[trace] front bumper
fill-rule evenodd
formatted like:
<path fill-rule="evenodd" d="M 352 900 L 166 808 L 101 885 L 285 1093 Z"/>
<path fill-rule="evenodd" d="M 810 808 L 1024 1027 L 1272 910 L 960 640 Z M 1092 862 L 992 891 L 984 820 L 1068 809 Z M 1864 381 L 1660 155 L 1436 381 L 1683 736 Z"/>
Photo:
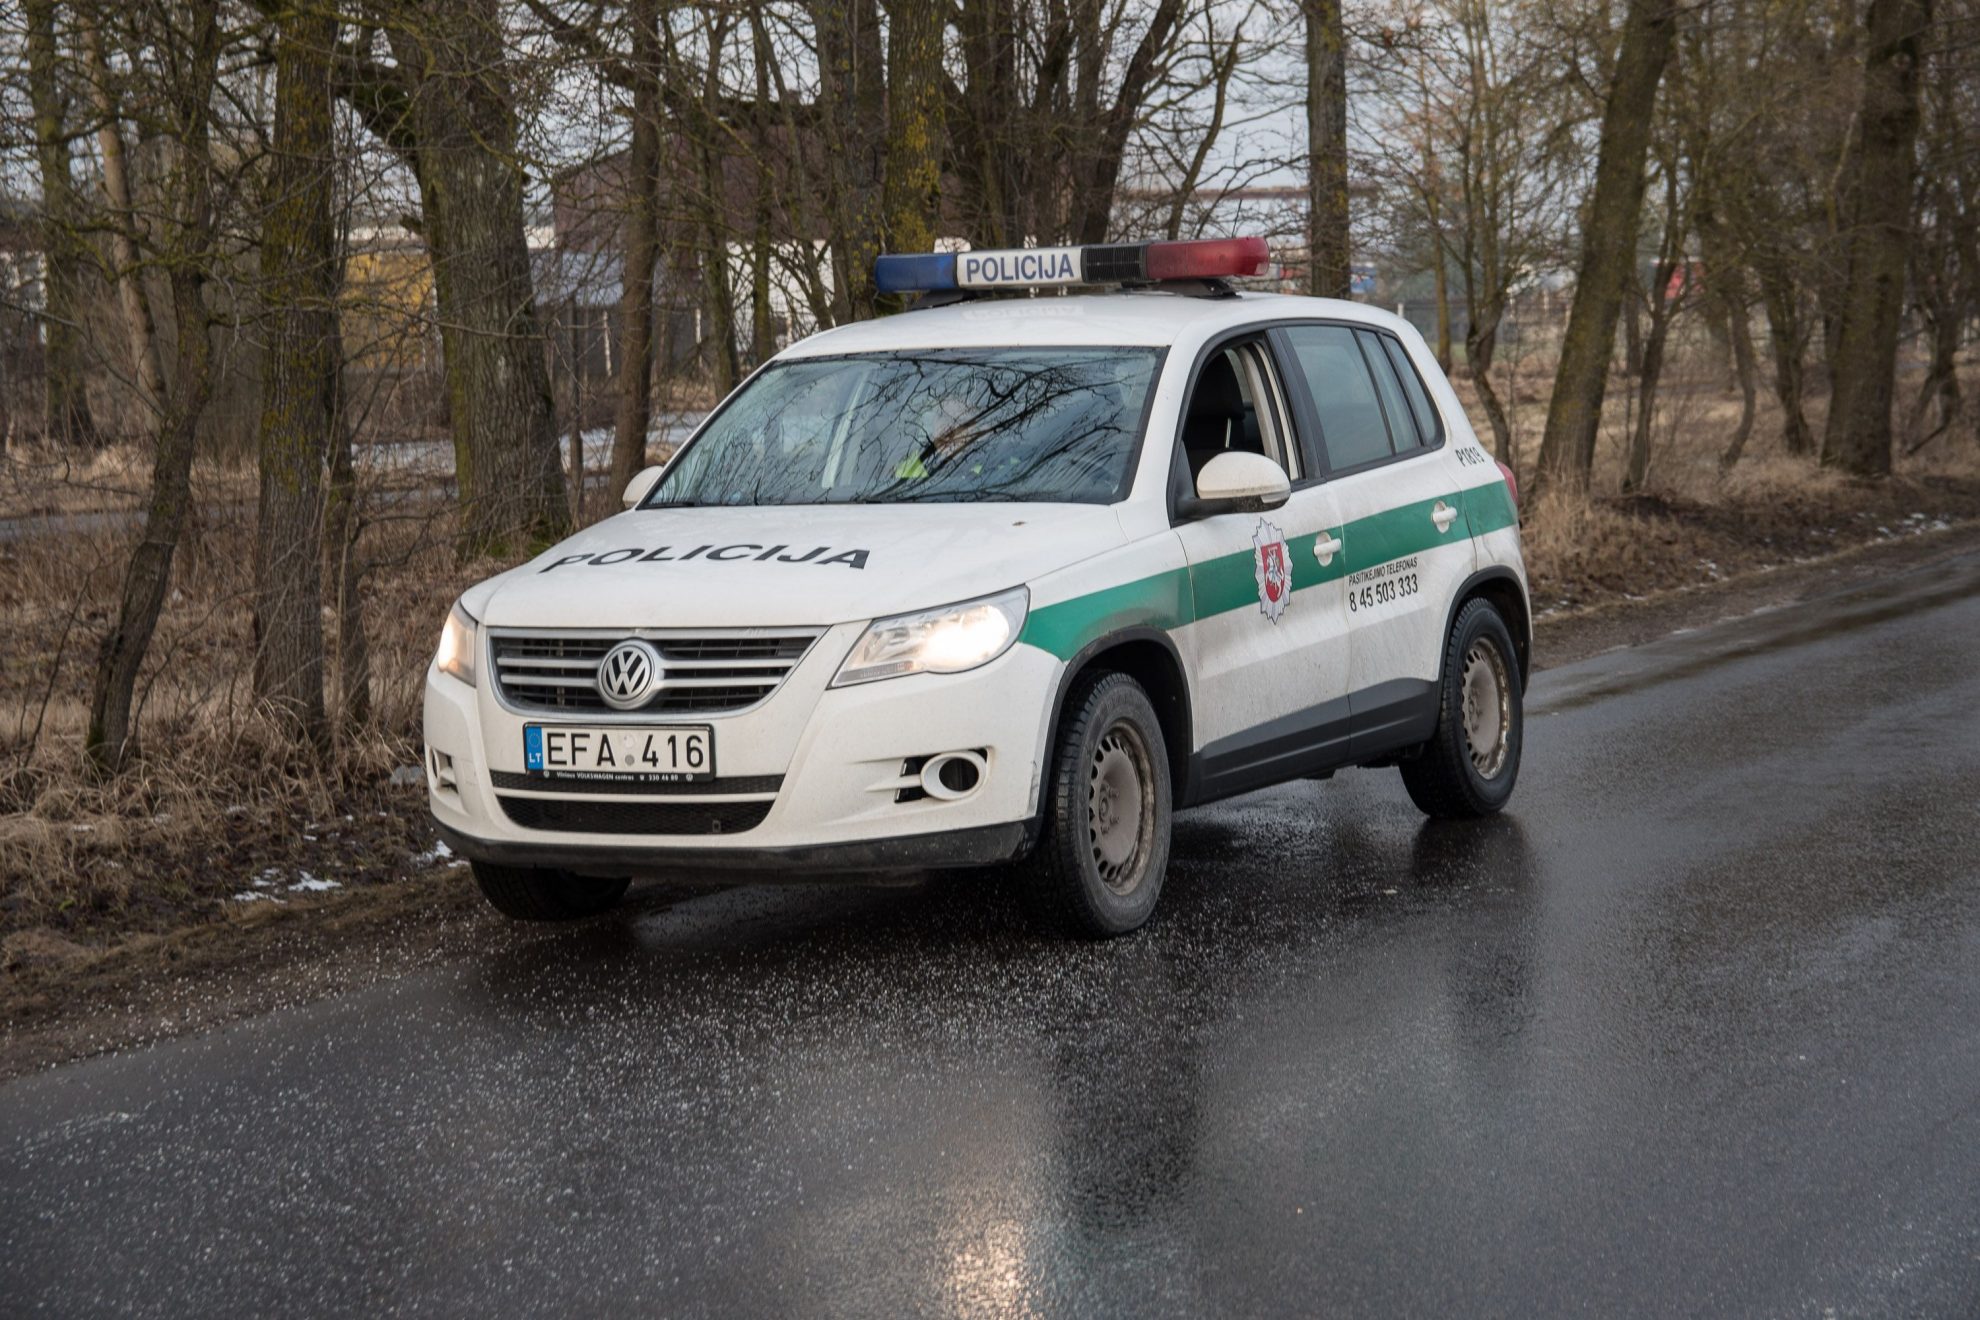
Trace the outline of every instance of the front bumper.
<path fill-rule="evenodd" d="M 513 866 L 553 868 L 598 875 L 678 878 L 713 873 L 725 880 L 845 876 L 988 865 L 1015 860 L 1027 854 L 1035 840 L 1034 822 L 1018 822 L 967 829 L 807 847 L 719 847 L 584 845 L 550 842 L 504 842 L 473 838 L 436 821 L 441 837 L 455 853 L 472 860 Z"/>
<path fill-rule="evenodd" d="M 673 874 L 700 869 L 848 874 L 991 863 L 1021 855 L 1032 842 L 1051 705 L 1062 663 L 1044 651 L 1021 644 L 981 669 L 958 675 L 916 675 L 836 689 L 827 685 L 863 628 L 855 624 L 830 628 L 767 701 L 744 712 L 664 722 L 708 724 L 714 728 L 716 781 L 611 792 L 545 791 L 522 776 L 523 727 L 560 722 L 555 715 L 517 713 L 498 702 L 486 679 L 476 688 L 428 669 L 424 718 L 429 805 L 443 837 L 455 851 L 476 860 L 617 874 Z M 899 800 L 907 761 L 953 751 L 981 751 L 988 765 L 978 789 L 960 800 Z M 578 820 L 605 826 L 605 830 L 556 827 Z M 654 824 L 673 832 L 627 832 Z"/>

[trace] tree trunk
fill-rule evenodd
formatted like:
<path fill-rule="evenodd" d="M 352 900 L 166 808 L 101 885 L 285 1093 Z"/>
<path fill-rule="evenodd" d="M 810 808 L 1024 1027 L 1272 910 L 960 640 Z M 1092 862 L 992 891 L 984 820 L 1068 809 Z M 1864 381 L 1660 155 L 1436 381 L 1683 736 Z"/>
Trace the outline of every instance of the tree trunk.
<path fill-rule="evenodd" d="M 398 6 L 388 34 L 399 64 L 413 82 L 408 88 L 412 164 L 421 192 L 423 228 L 431 255 L 461 507 L 458 549 L 462 555 L 522 555 L 568 533 L 570 521 L 548 372 L 546 337 L 536 309 L 524 219 L 524 178 L 517 158 L 517 128 L 496 0 L 447 0 Z"/>
<path fill-rule="evenodd" d="M 1079 166 L 1074 188 L 1072 242 L 1091 245 L 1107 241 L 1111 227 L 1114 200 L 1128 140 L 1138 123 L 1182 16 L 1182 0 L 1158 0 L 1149 13 L 1148 24 L 1120 74 L 1113 103 L 1103 108 L 1093 106 L 1097 120 L 1092 149 Z M 1081 93 L 1096 98 L 1105 70 L 1099 51 L 1104 44 L 1099 4 L 1074 6 L 1074 12 L 1090 14 L 1094 34 L 1085 39 L 1097 65 L 1090 73 L 1082 72 Z"/>
<path fill-rule="evenodd" d="M 113 276 L 132 360 L 134 375 L 149 427 L 161 426 L 165 406 L 166 384 L 153 315 L 144 281 L 136 230 L 137 221 L 114 83 L 103 49 L 100 30 L 93 25 L 85 30 L 92 94 L 99 120 L 98 134 L 105 196 L 114 214 L 111 230 Z"/>
<path fill-rule="evenodd" d="M 1904 301 L 1915 170 L 1914 152 L 1919 123 L 1920 46 L 1931 19 L 1930 0 L 1870 0 L 1866 16 L 1866 47 L 1859 120 L 1861 140 L 1853 161 L 1854 220 L 1847 236 L 1846 286 L 1832 363 L 1832 398 L 1822 445 L 1822 463 L 1861 476 L 1887 475 L 1892 466 L 1892 416 L 1897 348 Z"/>
<path fill-rule="evenodd" d="M 632 6 L 633 77 L 632 132 L 626 167 L 625 251 L 619 312 L 621 349 L 607 508 L 616 510 L 619 497 L 647 462 L 646 447 L 651 421 L 651 393 L 654 355 L 655 277 L 659 260 L 658 191 L 662 147 L 661 60 L 655 27 L 659 17 L 651 0 L 641 0 Z"/>
<path fill-rule="evenodd" d="M 1658 86 L 1672 50 L 1677 10 L 1666 0 L 1629 0 L 1613 81 L 1602 121 L 1594 189 L 1586 209 L 1577 283 L 1540 450 L 1536 489 L 1554 485 L 1585 490 L 1590 478 L 1618 316 L 1633 270 L 1645 182 L 1645 160 Z"/>
<path fill-rule="evenodd" d="M 71 153 L 56 27 L 56 0 L 24 0 L 28 88 L 42 192 L 44 435 L 48 443 L 64 447 L 95 448 L 101 441 L 87 400 L 81 286 L 88 250 L 80 234 L 82 212 L 71 170 Z"/>
<path fill-rule="evenodd" d="M 1763 308 L 1768 319 L 1769 341 L 1775 367 L 1775 392 L 1783 413 L 1782 430 L 1783 445 L 1790 455 L 1803 456 L 1813 453 L 1814 439 L 1804 412 L 1805 385 L 1806 319 L 1802 311 L 1799 290 L 1783 270 L 1771 264 L 1760 269 L 1759 279 Z"/>
<path fill-rule="evenodd" d="M 1308 292 L 1315 296 L 1347 298 L 1351 290 L 1347 140 L 1347 94 L 1345 72 L 1345 42 L 1340 0 L 1302 0 L 1307 81 L 1305 106 L 1308 147 Z"/>
<path fill-rule="evenodd" d="M 1734 363 L 1734 374 L 1741 397 L 1741 412 L 1731 440 L 1721 458 L 1721 471 L 1729 471 L 1737 464 L 1750 437 L 1756 420 L 1757 390 L 1756 350 L 1753 343 L 1749 309 L 1742 281 L 1737 292 L 1726 297 L 1725 309 Z"/>
<path fill-rule="evenodd" d="M 371 713 L 369 650 L 362 595 L 363 562 L 357 548 L 362 528 L 349 425 L 344 413 L 341 382 L 334 414 L 325 522 L 329 577 L 332 585 L 337 635 L 336 663 L 339 723 L 346 731 L 363 727 Z"/>
<path fill-rule="evenodd" d="M 696 108 L 696 157 L 701 198 L 699 236 L 702 305 L 706 316 L 705 348 L 710 352 L 712 381 L 717 397 L 724 396 L 738 383 L 740 376 L 728 242 L 728 194 L 723 155 L 723 133 L 717 110 L 721 95 L 720 70 L 731 17 L 722 12 L 713 19 L 701 92 Z"/>
<path fill-rule="evenodd" d="M 820 115 L 826 140 L 824 169 L 829 235 L 835 281 L 835 310 L 838 321 L 863 319 L 874 315 L 873 261 L 879 246 L 885 124 L 885 97 L 880 19 L 876 0 L 814 0 L 810 7 L 819 45 Z"/>
<path fill-rule="evenodd" d="M 1494 303 L 1486 308 L 1482 317 L 1473 319 L 1468 326 L 1466 338 L 1467 360 L 1470 376 L 1493 433 L 1494 457 L 1510 466 L 1513 462 L 1512 439 L 1508 414 L 1491 381 L 1491 370 L 1495 359 L 1497 332 L 1503 318 L 1503 307 Z"/>
<path fill-rule="evenodd" d="M 1620 486 L 1624 493 L 1639 492 L 1645 487 L 1651 455 L 1656 394 L 1660 384 L 1673 308 L 1664 294 L 1676 265 L 1661 261 L 1655 271 L 1657 280 L 1650 295 L 1649 324 L 1643 339 L 1638 384 L 1638 407 L 1631 434 L 1624 476 Z"/>
<path fill-rule="evenodd" d="M 1636 416 L 1631 431 L 1621 489 L 1626 493 L 1640 492 L 1646 484 L 1652 449 L 1656 396 L 1661 380 L 1670 329 L 1678 306 L 1670 293 L 1672 282 L 1682 267 L 1688 225 L 1679 184 L 1679 164 L 1674 150 L 1662 162 L 1664 196 L 1659 253 L 1643 297 L 1631 299 L 1630 310 L 1632 323 L 1641 309 L 1648 311 L 1648 327 L 1640 346 Z"/>
<path fill-rule="evenodd" d="M 751 113 L 751 131 L 755 170 L 751 278 L 751 367 L 759 366 L 777 351 L 771 296 L 774 255 L 774 218 L 773 193 L 776 166 L 772 162 L 770 68 L 773 58 L 762 6 L 759 2 L 750 12 L 755 98 Z"/>
<path fill-rule="evenodd" d="M 1434 350 L 1439 369 L 1449 376 L 1452 364 L 1452 324 L 1448 285 L 1448 274 L 1445 267 L 1443 250 L 1440 244 L 1435 250 L 1434 289 L 1435 321 Z"/>
<path fill-rule="evenodd" d="M 220 43 L 217 0 L 188 5 L 187 26 L 191 33 L 180 83 L 168 93 L 176 158 L 167 183 L 167 249 L 160 254 L 168 271 L 176 335 L 177 359 L 171 391 L 163 390 L 161 368 L 154 468 L 142 535 L 127 564 L 116 622 L 99 649 L 84 749 L 97 766 L 114 772 L 128 762 L 135 749 L 135 686 L 170 585 L 172 566 L 190 499 L 190 473 L 199 421 L 212 389 L 212 359 L 205 291 L 214 238 L 211 194 L 210 101 Z M 102 136 L 122 162 L 121 131 L 97 34 L 91 33 L 92 58 L 103 116 Z M 130 327 L 134 344 L 143 339 L 155 370 L 157 350 L 147 311 L 144 322 Z M 118 170 L 123 187 L 109 185 L 111 151 L 105 150 L 106 190 L 128 205 L 127 178 Z M 137 271 L 127 268 L 124 279 L 135 285 Z"/>
<path fill-rule="evenodd" d="M 942 45 L 945 11 L 932 0 L 900 0 L 891 7 L 888 46 L 888 105 L 883 194 L 883 221 L 887 251 L 931 252 L 936 237 L 944 140 Z"/>
<path fill-rule="evenodd" d="M 328 54 L 335 41 L 337 21 L 327 13 L 295 8 L 281 15 L 277 34 L 274 131 L 262 224 L 261 270 L 268 329 L 258 436 L 260 484 L 255 563 L 253 691 L 314 741 L 325 734 L 323 610 L 323 476 L 331 447 L 340 363 L 336 319 L 339 276 L 335 234 L 334 133 Z"/>

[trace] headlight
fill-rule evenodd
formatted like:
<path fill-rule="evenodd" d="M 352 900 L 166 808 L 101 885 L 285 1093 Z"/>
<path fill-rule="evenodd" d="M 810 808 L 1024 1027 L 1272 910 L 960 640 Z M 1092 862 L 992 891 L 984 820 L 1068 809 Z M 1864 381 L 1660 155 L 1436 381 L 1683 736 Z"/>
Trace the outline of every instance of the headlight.
<path fill-rule="evenodd" d="M 876 620 L 869 626 L 843 664 L 831 686 L 839 687 L 919 672 L 956 673 L 982 666 L 1006 651 L 1015 642 L 1028 612 L 1028 589 L 1020 587 L 993 596 L 921 612 Z"/>
<path fill-rule="evenodd" d="M 435 659 L 436 669 L 471 686 L 475 685 L 475 657 L 477 630 L 476 622 L 457 601 L 452 607 L 442 632 Z"/>

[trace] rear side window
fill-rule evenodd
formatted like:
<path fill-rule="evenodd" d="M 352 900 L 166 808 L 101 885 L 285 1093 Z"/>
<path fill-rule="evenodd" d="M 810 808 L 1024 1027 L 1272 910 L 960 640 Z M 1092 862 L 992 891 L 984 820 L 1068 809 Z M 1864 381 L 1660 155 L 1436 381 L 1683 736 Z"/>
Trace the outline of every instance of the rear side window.
<path fill-rule="evenodd" d="M 1394 451 L 1385 414 L 1366 360 L 1351 328 L 1333 325 L 1286 326 L 1285 333 L 1310 392 L 1331 468 L 1344 469 L 1390 456 Z"/>
<path fill-rule="evenodd" d="M 1394 452 L 1403 452 L 1420 446 L 1423 442 L 1409 405 L 1404 396 L 1401 383 L 1381 343 L 1382 337 L 1370 331 L 1357 330 L 1355 334 L 1374 376 L 1384 416 L 1388 426 Z"/>
<path fill-rule="evenodd" d="M 1385 351 L 1402 386 L 1415 422 L 1420 443 L 1430 447 L 1441 442 L 1441 425 L 1431 403 L 1421 377 L 1399 341 L 1388 335 L 1375 334 L 1370 337 Z"/>

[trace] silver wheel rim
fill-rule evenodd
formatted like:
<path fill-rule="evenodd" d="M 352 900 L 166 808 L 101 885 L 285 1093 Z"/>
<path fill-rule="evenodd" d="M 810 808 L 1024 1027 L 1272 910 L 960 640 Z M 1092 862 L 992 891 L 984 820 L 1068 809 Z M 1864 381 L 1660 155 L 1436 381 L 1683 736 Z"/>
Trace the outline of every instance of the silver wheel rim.
<path fill-rule="evenodd" d="M 1133 726 L 1121 720 L 1111 725 L 1096 743 L 1089 768 L 1088 819 L 1089 845 L 1099 879 L 1113 894 L 1127 896 L 1141 884 L 1154 819 L 1153 786 L 1145 743 Z"/>
<path fill-rule="evenodd" d="M 1482 637 L 1466 651 L 1462 675 L 1463 720 L 1468 752 L 1474 770 L 1482 779 L 1493 779 L 1505 767 L 1511 724 L 1511 687 L 1505 661 L 1498 648 Z"/>

